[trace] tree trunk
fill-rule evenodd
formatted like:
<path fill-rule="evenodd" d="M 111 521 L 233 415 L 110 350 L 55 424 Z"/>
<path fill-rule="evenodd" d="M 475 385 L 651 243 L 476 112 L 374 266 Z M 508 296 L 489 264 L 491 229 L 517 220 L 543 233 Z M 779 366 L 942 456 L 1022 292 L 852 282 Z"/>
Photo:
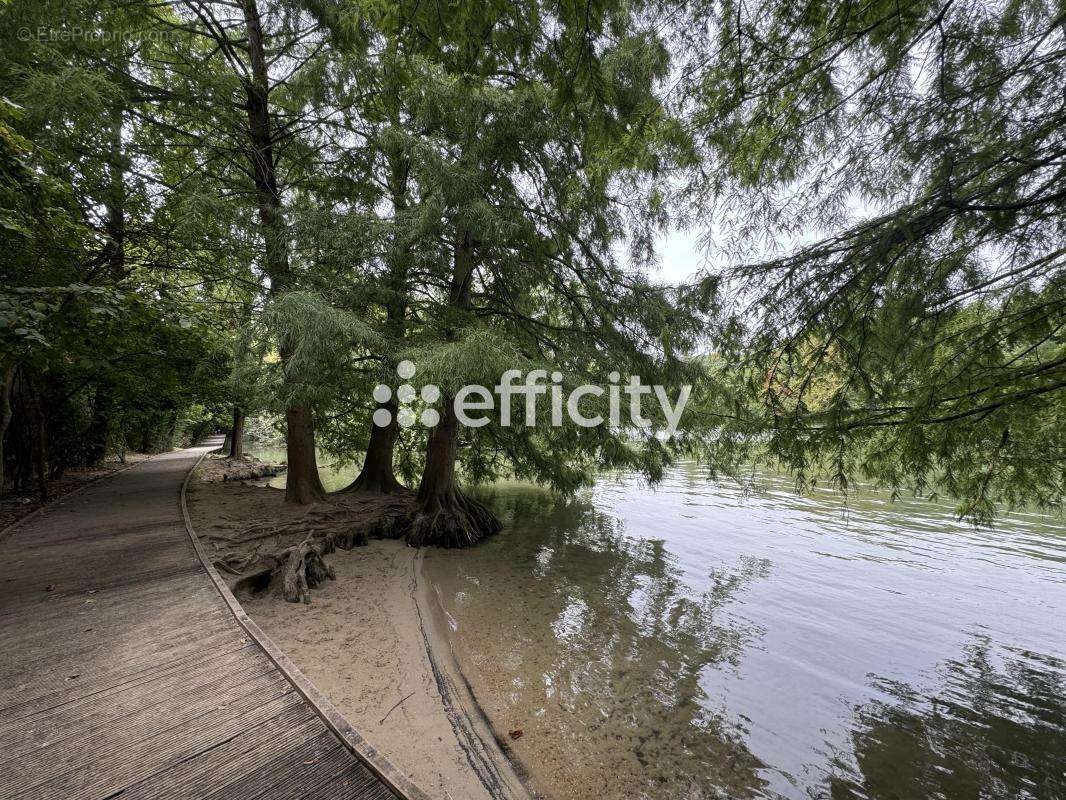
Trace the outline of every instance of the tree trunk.
<path fill-rule="evenodd" d="M 161 451 L 168 451 L 182 444 L 176 440 L 178 417 L 176 410 L 171 410 L 167 428 L 166 439 L 161 444 Z"/>
<path fill-rule="evenodd" d="M 456 484 L 455 471 L 458 426 L 451 397 L 445 394 L 442 398 L 441 421 L 431 434 L 427 446 L 426 461 L 416 500 L 418 509 L 413 516 L 407 536 L 408 545 L 418 547 L 430 545 L 445 547 L 463 547 L 473 545 L 501 529 L 501 523 L 485 506 L 464 496 Z"/>
<path fill-rule="evenodd" d="M 100 462 L 106 455 L 111 423 L 111 417 L 113 410 L 113 402 L 110 384 L 105 382 L 97 387 L 93 402 L 93 413 L 85 436 L 86 446 L 86 466 L 92 466 Z"/>
<path fill-rule="evenodd" d="M 371 433 L 361 472 L 355 481 L 342 491 L 390 494 L 408 490 L 395 477 L 393 466 L 394 445 L 398 432 L 397 414 L 398 406 L 394 399 L 377 406 L 374 413 L 381 410 L 389 411 L 391 423 L 383 428 L 371 421 Z M 389 273 L 385 305 L 387 334 L 394 339 L 401 339 L 404 334 L 407 305 L 407 286 L 410 255 L 408 247 L 400 242 L 401 237 L 394 235 L 391 251 L 388 257 Z M 395 220 L 407 209 L 410 163 L 402 150 L 388 152 L 390 191 Z M 388 364 L 390 368 L 396 366 L 393 362 Z M 400 124 L 397 116 L 393 123 Z"/>
<path fill-rule="evenodd" d="M 273 129 L 269 101 L 269 78 L 260 16 L 255 0 L 240 0 L 246 26 L 247 44 L 252 77 L 245 81 L 248 131 L 251 146 L 249 153 L 265 250 L 264 270 L 271 281 L 270 293 L 275 296 L 290 288 L 290 276 L 287 233 L 275 166 Z M 326 497 L 318 475 L 315 451 L 313 411 L 308 405 L 297 405 L 286 410 L 286 446 L 288 459 L 286 502 L 306 504 Z M 285 362 L 288 354 L 282 351 L 279 356 Z"/>
<path fill-rule="evenodd" d="M 35 462 L 38 491 L 40 502 L 45 504 L 49 499 L 47 476 L 47 446 L 45 416 L 41 405 L 40 398 L 32 381 L 28 381 L 29 397 L 28 407 L 32 416 L 33 438 L 33 461 Z"/>
<path fill-rule="evenodd" d="M 287 457 L 286 489 L 285 498 L 286 502 L 301 504 L 308 504 L 325 499 L 326 493 L 318 474 L 314 443 L 313 413 L 309 406 L 298 406 L 286 410 L 287 439 L 286 443 Z"/>
<path fill-rule="evenodd" d="M 398 405 L 394 399 L 378 405 L 378 410 L 387 410 L 391 418 L 389 425 L 382 427 L 372 423 L 370 439 L 361 471 L 353 483 L 343 489 L 344 492 L 360 492 L 386 494 L 394 494 L 408 490 L 396 479 L 393 469 L 393 453 L 399 426 L 396 420 Z"/>
<path fill-rule="evenodd" d="M 238 406 L 234 406 L 230 446 L 228 456 L 231 459 L 239 460 L 243 458 L 244 419 L 245 419 L 243 410 Z"/>
<path fill-rule="evenodd" d="M 0 380 L 0 496 L 4 495 L 5 483 L 5 461 L 4 440 L 13 415 L 13 409 L 11 401 L 11 394 L 13 387 L 16 369 L 16 365 L 12 364 L 4 367 Z"/>
<path fill-rule="evenodd" d="M 464 496 L 455 482 L 455 463 L 457 451 L 458 424 L 451 395 L 442 393 L 440 422 L 430 435 L 427 447 L 425 465 L 416 500 L 417 509 L 412 516 L 406 539 L 411 546 L 463 547 L 475 544 L 485 537 L 499 531 L 502 526 L 498 519 L 483 505 Z M 471 305 L 471 287 L 474 269 L 474 239 L 469 231 L 462 231 L 455 246 L 454 265 L 449 304 L 458 311 L 468 311 Z M 450 329 L 445 332 L 446 338 L 453 339 L 457 333 Z"/>
<path fill-rule="evenodd" d="M 118 282 L 126 278 L 126 267 L 124 254 L 125 240 L 125 191 L 124 176 L 125 168 L 122 149 L 122 135 L 123 115 L 121 107 L 112 110 L 109 132 L 109 143 L 108 170 L 110 184 L 105 201 L 105 229 L 109 239 L 106 249 L 110 274 L 113 281 Z"/>

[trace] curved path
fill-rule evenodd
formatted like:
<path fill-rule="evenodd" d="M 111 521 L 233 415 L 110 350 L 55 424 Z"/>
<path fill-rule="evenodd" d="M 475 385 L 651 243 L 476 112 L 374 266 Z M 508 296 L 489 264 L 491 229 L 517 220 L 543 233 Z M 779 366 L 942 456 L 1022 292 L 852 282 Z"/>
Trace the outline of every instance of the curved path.
<path fill-rule="evenodd" d="M 98 483 L 66 501 L 61 499 L 0 542 L 0 797 L 65 799 L 288 798 L 400 798 L 323 720 L 321 714 L 236 618 L 198 559 L 184 527 L 179 496 L 184 477 L 202 454 L 220 445 L 216 439 L 203 446 L 161 456 Z"/>

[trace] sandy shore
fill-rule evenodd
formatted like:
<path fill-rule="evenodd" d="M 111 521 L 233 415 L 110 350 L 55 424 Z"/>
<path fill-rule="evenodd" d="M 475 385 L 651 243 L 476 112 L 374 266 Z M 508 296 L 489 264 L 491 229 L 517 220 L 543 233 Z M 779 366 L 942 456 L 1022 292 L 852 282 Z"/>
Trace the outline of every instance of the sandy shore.
<path fill-rule="evenodd" d="M 531 797 L 473 702 L 448 652 L 447 640 L 436 629 L 435 598 L 420 576 L 421 553 L 398 541 L 372 540 L 368 546 L 335 553 L 328 557 L 338 577 L 314 590 L 311 605 L 287 603 L 273 594 L 241 600 L 248 613 L 367 740 L 416 785 L 432 797 L 460 800 Z M 207 484 L 193 480 L 189 496 L 193 525 L 202 538 L 275 514 L 285 516 L 279 491 L 242 484 Z"/>

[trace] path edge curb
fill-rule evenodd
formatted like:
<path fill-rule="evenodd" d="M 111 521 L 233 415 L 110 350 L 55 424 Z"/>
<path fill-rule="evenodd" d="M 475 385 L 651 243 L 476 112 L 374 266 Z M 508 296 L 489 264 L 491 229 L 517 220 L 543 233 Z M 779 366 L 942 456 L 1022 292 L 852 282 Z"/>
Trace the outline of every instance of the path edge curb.
<path fill-rule="evenodd" d="M 429 796 L 415 786 L 353 727 L 321 692 L 248 615 L 209 559 L 193 527 L 187 501 L 187 489 L 196 470 L 205 458 L 216 450 L 205 450 L 186 473 L 180 489 L 180 503 L 185 529 L 199 561 L 239 625 L 262 649 L 270 660 L 349 751 L 396 794 L 405 800 L 431 800 Z"/>

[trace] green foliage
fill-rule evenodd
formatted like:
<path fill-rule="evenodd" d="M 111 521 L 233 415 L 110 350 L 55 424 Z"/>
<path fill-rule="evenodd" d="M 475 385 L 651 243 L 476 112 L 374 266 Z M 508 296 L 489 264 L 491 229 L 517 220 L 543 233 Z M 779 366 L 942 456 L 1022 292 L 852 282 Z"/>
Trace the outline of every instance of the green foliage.
<path fill-rule="evenodd" d="M 359 317 L 330 305 L 321 297 L 311 292 L 297 291 L 283 294 L 272 299 L 263 312 L 262 323 L 276 344 L 276 352 L 281 357 L 267 356 L 273 363 L 275 384 L 271 393 L 281 411 L 293 405 L 326 405 L 334 401 L 345 385 L 352 369 L 359 360 L 359 353 L 376 346 L 380 341 L 378 334 Z"/>
<path fill-rule="evenodd" d="M 713 9 L 721 51 L 688 87 L 707 161 L 690 186 L 704 212 L 727 217 L 727 204 L 741 202 L 751 234 L 800 235 L 812 243 L 709 276 L 693 294 L 717 305 L 720 323 L 713 332 L 721 389 L 712 407 L 723 427 L 710 441 L 710 457 L 728 466 L 761 453 L 794 471 L 802 482 L 826 475 L 842 488 L 858 476 L 919 494 L 942 493 L 958 498 L 960 513 L 978 521 L 990 521 L 998 504 L 1058 506 L 1066 488 L 1066 428 L 1064 424 L 1066 281 L 1063 258 L 1065 118 L 1059 88 L 1066 82 L 1061 10 L 1043 2 L 874 4 L 727 5 Z"/>
<path fill-rule="evenodd" d="M 165 439 L 223 421 L 233 406 L 280 413 L 294 404 L 310 404 L 329 450 L 354 461 L 367 442 L 374 384 L 393 381 L 398 360 L 414 360 L 419 379 L 453 391 L 468 383 L 491 385 L 507 369 L 562 371 L 565 388 L 636 374 L 675 395 L 683 383 L 695 386 L 685 428 L 673 436 L 614 427 L 491 426 L 461 432 L 460 459 L 475 481 L 507 473 L 573 491 L 605 466 L 639 469 L 654 477 L 680 453 L 698 453 L 726 471 L 763 457 L 796 472 L 798 481 L 871 479 L 898 489 L 959 498 L 961 514 L 987 521 L 1001 504 L 1057 505 L 1065 491 L 1063 187 L 1062 9 L 1040 0 L 815 4 L 601 0 L 585 3 L 376 0 L 174 4 L 15 0 L 0 8 L 0 195 L 0 242 L 5 254 L 0 302 L 0 367 L 17 363 L 46 402 L 58 442 L 89 441 L 82 460 L 99 457 L 101 440 Z M 675 289 L 649 280 L 658 234 L 677 220 L 702 226 L 719 260 L 696 285 Z M 401 432 L 400 470 L 416 475 L 425 433 Z M 265 76 L 252 57 L 250 9 L 262 28 Z"/>
<path fill-rule="evenodd" d="M 141 96 L 129 67 L 151 44 L 152 36 L 138 37 L 147 19 L 135 8 L 96 9 L 77 2 L 17 3 L 0 7 L 0 97 L 0 137 L 0 244 L 6 256 L 0 270 L 0 367 L 15 369 L 11 425 L 4 433 L 5 467 L 13 467 L 16 481 L 24 481 L 35 451 L 29 437 L 43 435 L 49 473 L 98 461 L 110 449 L 164 449 L 215 427 L 227 359 L 203 285 L 175 283 L 168 255 L 192 268 L 181 256 L 192 242 L 170 238 L 169 194 L 158 176 L 165 171 L 148 135 L 132 120 Z M 43 415 L 43 427 L 34 422 L 35 409 Z"/>

